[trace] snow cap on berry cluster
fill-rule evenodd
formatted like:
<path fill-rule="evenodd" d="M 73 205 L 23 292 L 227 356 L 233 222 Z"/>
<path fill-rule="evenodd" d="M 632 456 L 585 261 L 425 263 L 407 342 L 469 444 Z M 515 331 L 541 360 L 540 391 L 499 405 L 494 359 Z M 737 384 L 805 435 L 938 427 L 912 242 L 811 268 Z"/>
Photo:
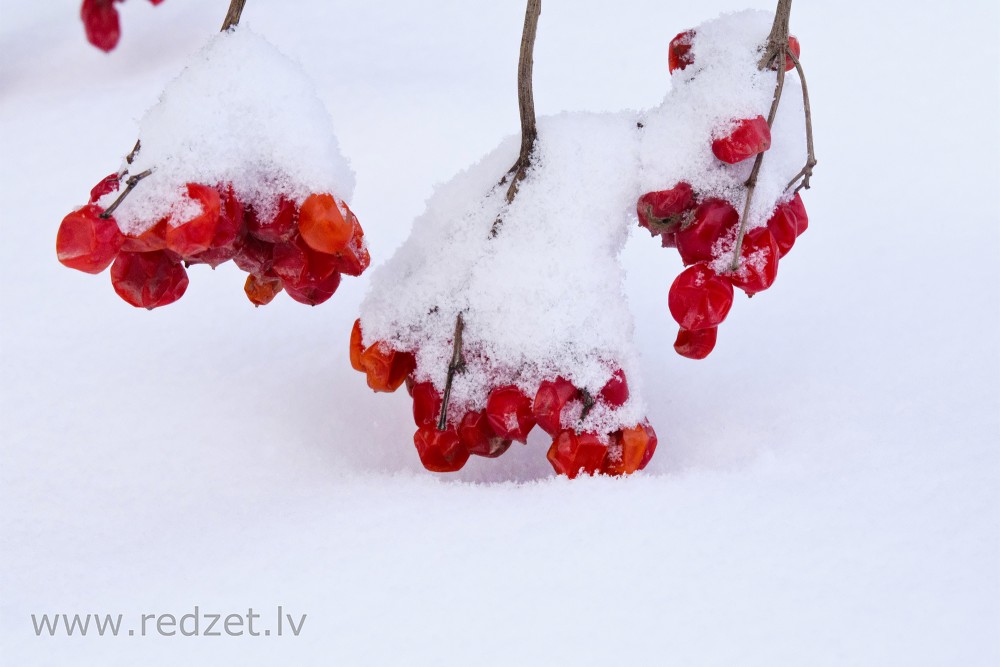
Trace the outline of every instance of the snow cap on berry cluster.
<path fill-rule="evenodd" d="M 462 345 L 465 370 L 455 375 L 448 417 L 457 422 L 466 411 L 484 408 L 489 389 L 514 384 L 532 398 L 542 381 L 562 376 L 595 396 L 618 367 L 626 372 L 632 398 L 618 409 L 599 403 L 576 428 L 601 434 L 638 424 L 645 412 L 637 387 L 637 368 L 632 341 L 632 319 L 623 290 L 624 271 L 618 257 L 630 229 L 629 213 L 637 197 L 638 143 L 636 116 L 632 113 L 606 114 L 567 113 L 541 119 L 531 167 L 512 204 L 506 202 L 507 183 L 497 184 L 518 156 L 519 139 L 510 137 L 484 159 L 436 190 L 401 249 L 372 275 L 372 288 L 360 310 L 364 344 L 384 341 L 395 349 L 416 353 L 416 381 L 431 381 L 438 390 L 443 390 L 452 353 L 456 316 L 462 312 L 465 326 Z"/>
<path fill-rule="evenodd" d="M 681 182 L 690 183 L 698 197 L 726 199 L 742 216 L 747 192 L 745 185 L 755 160 L 751 158 L 734 165 L 723 164 L 712 153 L 712 140 L 727 136 L 734 128 L 737 120 L 768 116 L 775 89 L 777 72 L 757 69 L 774 17 L 773 13 L 747 10 L 708 21 L 695 28 L 691 48 L 692 64 L 673 73 L 671 79 L 673 85 L 661 105 L 649 111 L 644 119 L 640 151 L 641 166 L 640 183 L 643 192 L 666 190 Z M 752 201 L 747 229 L 763 226 L 778 204 L 792 197 L 786 186 L 802 167 L 806 156 L 804 115 L 800 81 L 796 71 L 785 74 L 783 94 L 771 133 L 771 147 L 765 152 Z"/>
<path fill-rule="evenodd" d="M 329 114 L 302 68 L 260 36 L 243 26 L 214 36 L 177 78 L 165 88 L 158 103 L 146 113 L 140 124 L 141 150 L 128 168 L 130 176 L 151 169 L 153 174 L 141 181 L 114 214 L 124 233 L 138 234 L 169 214 L 176 225 L 197 215 L 197 205 L 183 195 L 187 182 L 213 186 L 231 183 L 239 199 L 265 213 L 273 209 L 281 195 L 300 203 L 311 193 L 329 193 L 346 202 L 354 189 L 354 174 L 338 146 Z M 112 192 L 98 203 L 107 207 L 118 195 Z"/>

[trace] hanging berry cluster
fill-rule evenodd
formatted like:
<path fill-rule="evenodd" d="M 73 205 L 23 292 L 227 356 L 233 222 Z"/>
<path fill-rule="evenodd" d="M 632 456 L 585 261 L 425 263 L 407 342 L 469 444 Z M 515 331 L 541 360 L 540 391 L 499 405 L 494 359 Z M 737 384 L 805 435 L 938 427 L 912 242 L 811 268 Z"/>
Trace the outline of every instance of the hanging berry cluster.
<path fill-rule="evenodd" d="M 57 234 L 57 257 L 67 267 L 96 275 L 111 266 L 111 280 L 116 294 L 133 306 L 151 309 L 172 303 L 183 295 L 189 283 L 186 267 L 204 263 L 214 268 L 230 260 L 248 274 L 244 293 L 255 306 L 268 304 L 283 288 L 292 299 L 312 306 L 328 300 L 338 288 L 342 274 L 358 277 L 370 263 L 361 226 L 347 205 L 330 194 L 312 194 L 299 205 L 288 199 L 281 199 L 275 210 L 264 213 L 239 199 L 230 185 L 216 186 L 188 183 L 183 194 L 198 213 L 189 218 L 165 217 L 138 235 L 123 234 L 113 216 L 96 203 L 106 194 L 117 191 L 123 175 L 111 174 L 93 188 L 89 204 L 63 218 Z"/>

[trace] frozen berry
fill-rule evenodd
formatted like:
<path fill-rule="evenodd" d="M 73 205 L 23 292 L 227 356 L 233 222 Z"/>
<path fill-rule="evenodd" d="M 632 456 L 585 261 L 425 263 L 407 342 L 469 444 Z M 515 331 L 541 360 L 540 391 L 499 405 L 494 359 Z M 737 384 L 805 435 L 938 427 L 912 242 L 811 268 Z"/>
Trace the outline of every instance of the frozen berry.
<path fill-rule="evenodd" d="M 167 249 L 166 239 L 167 225 L 167 219 L 162 219 L 139 234 L 127 234 L 123 243 L 122 250 L 126 252 L 150 252 Z"/>
<path fill-rule="evenodd" d="M 540 385 L 533 402 L 532 411 L 539 426 L 550 435 L 554 436 L 562 430 L 561 415 L 566 405 L 571 401 L 579 397 L 580 393 L 573 383 L 560 376 L 553 380 L 543 381 Z"/>
<path fill-rule="evenodd" d="M 365 350 L 363 342 L 360 319 L 357 319 L 353 326 L 350 338 L 349 356 L 351 365 L 353 369 L 360 372 L 364 372 L 364 368 L 361 363 L 361 357 Z"/>
<path fill-rule="evenodd" d="M 215 234 L 211 241 L 208 249 L 189 258 L 189 263 L 205 263 L 214 268 L 235 257 L 238 251 L 238 242 L 246 235 L 245 214 L 245 209 L 242 203 L 237 197 L 231 186 L 224 188 L 219 188 L 220 202 L 220 215 Z"/>
<path fill-rule="evenodd" d="M 800 44 L 796 37 L 790 35 L 788 38 L 788 50 L 794 55 L 796 59 L 799 59 L 801 51 L 800 48 Z M 795 68 L 795 65 L 791 57 L 787 55 L 785 57 L 785 68 L 786 72 Z"/>
<path fill-rule="evenodd" d="M 771 135 L 767 121 L 762 115 L 751 119 L 742 119 L 737 121 L 733 130 L 727 136 L 714 140 L 712 144 L 713 154 L 720 160 L 729 164 L 735 164 L 765 151 L 770 147 Z"/>
<path fill-rule="evenodd" d="M 305 305 L 316 306 L 330 299 L 339 287 L 341 276 L 337 271 L 318 280 L 295 284 L 283 282 L 285 290 L 292 299 Z"/>
<path fill-rule="evenodd" d="M 680 326 L 691 331 L 714 327 L 721 323 L 728 314 L 733 302 L 733 286 L 727 279 L 719 276 L 705 264 L 695 264 L 678 275 L 671 286 L 668 297 L 668 304 L 671 314 Z"/>
<path fill-rule="evenodd" d="M 442 406 L 442 397 L 431 382 L 422 382 L 413 384 L 411 395 L 413 399 L 413 414 L 415 423 L 418 427 L 431 426 L 437 424 Z"/>
<path fill-rule="evenodd" d="M 388 345 L 382 343 L 376 343 L 365 350 L 360 357 L 360 365 L 366 374 L 369 387 L 378 392 L 393 392 L 399 388 L 416 367 L 415 359 L 411 353 L 392 350 Z"/>
<path fill-rule="evenodd" d="M 211 246 L 219 226 L 221 211 L 221 200 L 219 192 L 214 188 L 194 183 L 188 183 L 186 187 L 187 195 L 200 209 L 197 215 L 176 225 L 168 220 L 165 238 L 169 249 L 185 258 L 190 258 L 206 250 Z"/>
<path fill-rule="evenodd" d="M 486 411 L 490 425 L 496 435 L 504 439 L 515 440 L 522 443 L 526 443 L 528 434 L 535 425 L 535 419 L 532 413 L 532 402 L 517 386 L 510 385 L 495 389 L 489 395 L 486 406 Z"/>
<path fill-rule="evenodd" d="M 302 204 L 299 215 L 299 232 L 306 243 L 315 250 L 326 253 L 335 253 L 345 248 L 354 232 L 353 224 L 346 219 L 336 199 L 331 194 L 312 194 Z"/>
<path fill-rule="evenodd" d="M 341 250 L 333 253 L 337 270 L 344 274 L 352 276 L 360 276 L 368 267 L 370 263 L 370 256 L 365 243 L 363 230 L 355 215 L 347 207 L 347 218 L 353 229 L 352 235 L 345 247 Z"/>
<path fill-rule="evenodd" d="M 693 189 L 687 182 L 680 182 L 672 188 L 667 190 L 646 193 L 639 198 L 637 205 L 637 213 L 640 225 L 648 230 L 652 236 L 672 234 L 678 229 L 686 213 L 694 207 L 695 203 Z"/>
<path fill-rule="evenodd" d="M 124 300 L 134 306 L 150 309 L 170 304 L 179 299 L 184 293 L 188 284 L 188 279 L 185 269 L 177 258 L 165 250 L 141 253 L 121 252 L 111 267 L 111 277 L 113 286 L 117 294 Z"/>
<path fill-rule="evenodd" d="M 462 445 L 457 434 L 454 429 L 439 431 L 433 427 L 427 426 L 419 429 L 414 436 L 414 443 L 421 461 L 425 468 L 433 472 L 453 472 L 461 469 L 468 460 L 470 454 L 466 448 Z"/>
<path fill-rule="evenodd" d="M 668 48 L 668 67 L 671 74 L 677 70 L 682 70 L 694 62 L 693 54 L 690 53 L 695 35 L 695 31 L 690 30 L 681 33 L 674 37 L 671 41 Z"/>
<path fill-rule="evenodd" d="M 695 211 L 693 220 L 683 226 L 676 234 L 676 247 L 684 263 L 688 265 L 703 261 L 711 261 L 714 256 L 714 249 L 719 240 L 731 235 L 739 222 L 739 213 L 727 202 L 720 199 L 708 199 L 700 204 Z"/>
<path fill-rule="evenodd" d="M 257 307 L 270 303 L 283 288 L 282 281 L 277 278 L 271 278 L 249 274 L 246 280 L 244 289 L 249 300 Z"/>
<path fill-rule="evenodd" d="M 269 243 L 277 243 L 288 240 L 295 231 L 298 218 L 298 208 L 294 201 L 281 197 L 276 204 L 274 210 L 262 214 L 253 209 L 248 212 L 247 219 L 248 232 L 256 238 Z"/>
<path fill-rule="evenodd" d="M 120 182 L 120 178 L 118 173 L 112 173 L 104 178 L 92 188 L 90 195 L 90 203 L 95 203 L 101 198 L 109 193 L 118 191 Z"/>
<path fill-rule="evenodd" d="M 718 326 L 694 331 L 680 328 L 674 345 L 675 352 L 684 357 L 697 360 L 706 358 L 712 351 L 716 345 Z"/>
<path fill-rule="evenodd" d="M 774 283 L 778 271 L 779 255 L 779 246 L 767 226 L 750 231 L 745 235 L 741 250 L 740 268 L 736 271 L 725 275 L 734 286 L 743 289 L 749 296 L 767 289 Z"/>
<path fill-rule="evenodd" d="M 629 399 L 629 390 L 625 375 L 621 369 L 617 369 L 612 376 L 598 394 L 598 399 L 615 408 L 620 407 Z"/>
<path fill-rule="evenodd" d="M 571 429 L 562 430 L 555 438 L 546 456 L 557 473 L 565 475 L 570 478 L 574 478 L 581 472 L 592 475 L 599 471 L 607 454 L 608 445 L 600 440 L 597 435 L 590 433 L 577 433 Z"/>
<path fill-rule="evenodd" d="M 96 205 L 90 204 L 66 216 L 62 221 L 57 233 L 56 246 L 58 260 L 67 267 L 93 274 L 100 273 L 114 261 L 122 247 L 124 238 L 113 218 L 101 218 L 102 209 Z"/>
<path fill-rule="evenodd" d="M 89 42 L 103 51 L 108 52 L 115 48 L 120 38 L 120 25 L 118 11 L 113 5 L 113 0 L 83 0 L 81 8 L 81 17 L 84 24 L 86 36 Z"/>
<path fill-rule="evenodd" d="M 512 444 L 511 440 L 498 437 L 491 428 L 486 410 L 467 412 L 458 426 L 458 434 L 461 441 L 471 454 L 488 458 L 496 458 L 503 454 Z"/>

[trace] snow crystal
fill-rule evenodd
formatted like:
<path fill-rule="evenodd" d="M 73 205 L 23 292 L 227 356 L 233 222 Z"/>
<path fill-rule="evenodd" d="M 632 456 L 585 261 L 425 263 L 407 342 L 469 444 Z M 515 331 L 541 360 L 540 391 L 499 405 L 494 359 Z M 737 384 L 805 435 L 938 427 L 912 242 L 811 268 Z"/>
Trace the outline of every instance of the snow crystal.
<path fill-rule="evenodd" d="M 465 326 L 462 347 L 466 369 L 455 377 L 448 416 L 457 421 L 466 410 L 484 408 L 489 389 L 514 383 L 531 397 L 543 380 L 562 376 L 595 395 L 618 367 L 626 372 L 632 398 L 618 410 L 598 404 L 577 429 L 605 433 L 637 424 L 646 412 L 636 385 L 637 369 L 632 342 L 632 320 L 623 290 L 623 269 L 618 258 L 631 224 L 628 213 L 637 199 L 638 143 L 637 117 L 632 112 L 614 114 L 567 113 L 541 119 L 531 167 L 512 204 L 506 201 L 507 184 L 499 181 L 518 157 L 519 139 L 512 136 L 480 162 L 437 190 L 401 250 L 372 276 L 372 290 L 362 306 L 361 319 L 365 345 L 384 340 L 394 348 L 414 352 L 417 360 L 416 381 L 431 381 L 439 391 L 445 386 L 457 314 L 462 313 Z"/>
<path fill-rule="evenodd" d="M 726 136 L 739 119 L 768 116 L 777 80 L 777 72 L 769 70 L 760 71 L 757 65 L 771 28 L 773 13 L 749 10 L 723 16 L 697 26 L 692 44 L 693 64 L 672 74 L 673 87 L 660 105 L 646 113 L 640 149 L 641 170 L 639 179 L 643 192 L 667 189 L 682 181 L 689 183 L 700 197 L 725 199 L 743 214 L 746 198 L 746 182 L 755 160 L 747 159 L 735 165 L 726 165 L 714 157 L 711 147 L 712 139 Z M 747 230 L 763 226 L 777 205 L 792 196 L 785 188 L 806 161 L 804 113 L 800 80 L 794 70 L 785 74 L 782 98 L 771 132 L 771 147 L 764 155 L 751 205 Z"/>
<path fill-rule="evenodd" d="M 140 123 L 141 150 L 127 170 L 134 175 L 150 169 L 153 174 L 141 181 L 116 211 L 115 218 L 124 232 L 138 234 L 169 214 L 175 224 L 189 219 L 199 211 L 183 194 L 186 182 L 214 185 L 231 183 L 239 199 L 265 212 L 275 206 L 281 194 L 300 203 L 311 193 L 330 193 L 345 201 L 351 198 L 355 177 L 346 159 L 341 155 L 328 113 L 303 70 L 264 39 L 243 26 L 214 36 L 180 75 L 165 88 L 157 105 L 150 109 Z M 110 193 L 99 202 L 105 207 L 118 195 Z"/>

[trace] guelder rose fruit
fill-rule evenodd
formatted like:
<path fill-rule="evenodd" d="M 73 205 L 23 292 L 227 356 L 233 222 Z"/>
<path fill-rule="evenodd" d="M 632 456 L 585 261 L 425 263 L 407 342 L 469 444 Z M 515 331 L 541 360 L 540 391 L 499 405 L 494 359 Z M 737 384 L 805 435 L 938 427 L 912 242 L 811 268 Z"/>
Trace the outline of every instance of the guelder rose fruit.
<path fill-rule="evenodd" d="M 738 120 L 734 128 L 727 136 L 714 140 L 712 144 L 713 154 L 720 160 L 729 164 L 735 164 L 765 151 L 770 147 L 771 135 L 767 121 L 762 115 L 754 118 Z"/>
<path fill-rule="evenodd" d="M 695 264 L 678 275 L 671 286 L 668 296 L 668 306 L 673 317 L 683 328 L 694 331 L 718 326 L 726 317 L 732 305 L 734 292 L 732 284 L 725 278 L 718 276 L 707 264 Z"/>
<path fill-rule="evenodd" d="M 100 273 L 112 264 L 122 247 L 124 238 L 113 217 L 101 218 L 102 209 L 96 205 L 90 204 L 66 216 L 60 225 L 56 240 L 57 256 L 60 262 L 70 268 L 93 274 Z"/>

